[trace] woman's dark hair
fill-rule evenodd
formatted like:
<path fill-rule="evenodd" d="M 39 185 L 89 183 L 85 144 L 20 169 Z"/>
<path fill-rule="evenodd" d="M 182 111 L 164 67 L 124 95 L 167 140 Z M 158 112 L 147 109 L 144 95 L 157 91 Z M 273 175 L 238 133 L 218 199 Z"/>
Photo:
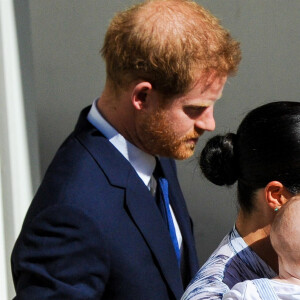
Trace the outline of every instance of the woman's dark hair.
<path fill-rule="evenodd" d="M 241 207 L 245 212 L 250 212 L 254 209 L 253 199 L 253 195 L 256 190 L 264 187 L 270 182 L 274 180 L 280 181 L 292 194 L 296 194 L 300 192 L 300 102 L 274 102 L 266 104 L 255 109 L 248 113 L 240 125 L 236 134 L 229 133 L 224 136 L 216 136 L 209 140 L 206 145 L 201 154 L 200 161 L 200 167 L 207 179 L 217 185 L 231 185 L 238 180 L 238 199 Z"/>

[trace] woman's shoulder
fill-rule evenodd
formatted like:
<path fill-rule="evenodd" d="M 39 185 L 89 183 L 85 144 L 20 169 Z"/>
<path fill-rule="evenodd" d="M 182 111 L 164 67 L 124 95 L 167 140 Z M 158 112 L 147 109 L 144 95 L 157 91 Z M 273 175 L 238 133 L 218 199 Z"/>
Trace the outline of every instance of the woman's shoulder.
<path fill-rule="evenodd" d="M 206 278 L 213 276 L 221 280 L 225 270 L 227 264 L 230 259 L 235 254 L 230 246 L 229 235 L 229 233 L 222 241 L 215 251 L 212 254 L 202 267 L 200 269 L 196 275 L 194 280 Z"/>
<path fill-rule="evenodd" d="M 197 273 L 191 282 L 184 294 L 182 300 L 209 299 L 221 299 L 224 293 L 229 290 L 228 286 L 223 283 L 224 274 L 227 263 L 234 254 L 230 245 L 230 232 L 224 238 L 217 248 Z"/>

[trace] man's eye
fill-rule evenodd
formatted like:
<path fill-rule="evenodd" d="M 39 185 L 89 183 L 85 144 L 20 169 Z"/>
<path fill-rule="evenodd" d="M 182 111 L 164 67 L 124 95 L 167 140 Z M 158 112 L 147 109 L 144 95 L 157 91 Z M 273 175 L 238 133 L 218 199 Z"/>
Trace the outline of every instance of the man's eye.
<path fill-rule="evenodd" d="M 195 118 L 199 117 L 207 107 L 186 107 L 182 110 L 184 110 L 185 114 L 189 116 L 191 118 Z"/>

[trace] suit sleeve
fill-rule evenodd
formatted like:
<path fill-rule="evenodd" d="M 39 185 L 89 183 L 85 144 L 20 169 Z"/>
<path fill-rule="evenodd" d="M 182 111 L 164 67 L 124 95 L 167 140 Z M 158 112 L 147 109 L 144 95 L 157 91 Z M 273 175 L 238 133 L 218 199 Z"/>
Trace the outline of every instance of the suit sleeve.
<path fill-rule="evenodd" d="M 14 280 L 16 291 L 16 300 L 41 299 L 70 299 L 74 300 L 85 299 L 101 299 L 104 292 L 106 283 L 109 275 L 109 255 L 102 234 L 92 220 L 85 214 L 79 210 L 66 205 L 48 208 L 39 214 L 29 223 L 24 226 L 15 246 L 12 256 L 12 267 Z"/>

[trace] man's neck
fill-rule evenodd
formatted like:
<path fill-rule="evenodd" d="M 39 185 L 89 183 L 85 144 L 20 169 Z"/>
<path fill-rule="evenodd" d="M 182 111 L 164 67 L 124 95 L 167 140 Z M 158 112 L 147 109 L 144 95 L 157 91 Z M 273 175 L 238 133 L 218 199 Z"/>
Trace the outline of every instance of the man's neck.
<path fill-rule="evenodd" d="M 128 95 L 124 92 L 117 90 L 112 87 L 114 87 L 111 83 L 107 82 L 104 88 L 103 92 L 101 96 L 97 102 L 97 108 L 105 120 L 112 126 L 127 140 L 132 143 L 130 136 L 131 128 L 130 129 L 131 122 L 129 122 L 130 118 L 130 111 L 128 105 L 128 98 L 127 100 Z"/>

